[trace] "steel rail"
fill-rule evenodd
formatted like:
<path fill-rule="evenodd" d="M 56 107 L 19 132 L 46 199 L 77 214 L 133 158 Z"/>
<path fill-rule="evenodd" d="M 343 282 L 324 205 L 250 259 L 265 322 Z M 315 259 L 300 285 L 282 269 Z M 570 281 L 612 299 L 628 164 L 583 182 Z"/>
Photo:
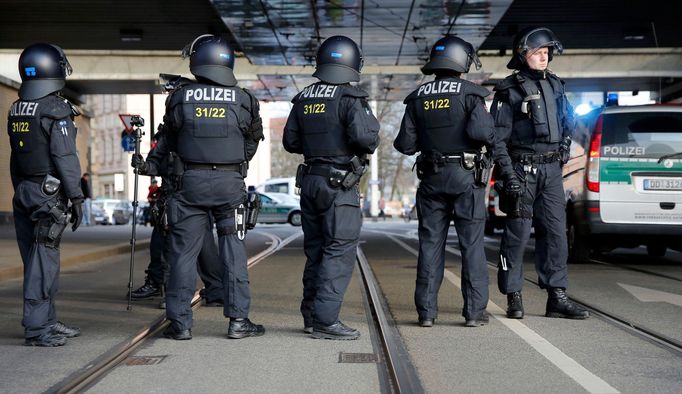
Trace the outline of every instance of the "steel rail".
<path fill-rule="evenodd" d="M 357 260 L 364 286 L 368 309 L 368 321 L 373 340 L 373 346 L 378 349 L 382 357 L 380 361 L 386 368 L 386 373 L 380 373 L 380 379 L 382 392 L 389 393 L 419 393 L 424 391 L 415 368 L 394 321 L 389 319 L 390 313 L 386 300 L 380 292 L 378 283 L 362 249 L 358 246 L 357 253 Z"/>
<path fill-rule="evenodd" d="M 45 392 L 60 394 L 81 392 L 91 387 L 124 360 L 148 339 L 154 336 L 169 324 L 164 313 L 156 318 L 153 322 L 129 338 L 123 341 L 98 357 L 84 367 L 71 374 L 50 388 Z M 269 238 L 273 241 L 269 247 L 248 259 L 247 266 L 250 268 L 257 264 L 267 257 L 273 254 L 301 235 L 300 231 L 283 240 L 279 236 L 264 232 L 259 233 Z M 192 309 L 196 310 L 201 307 L 201 298 L 197 290 L 191 302 Z"/>

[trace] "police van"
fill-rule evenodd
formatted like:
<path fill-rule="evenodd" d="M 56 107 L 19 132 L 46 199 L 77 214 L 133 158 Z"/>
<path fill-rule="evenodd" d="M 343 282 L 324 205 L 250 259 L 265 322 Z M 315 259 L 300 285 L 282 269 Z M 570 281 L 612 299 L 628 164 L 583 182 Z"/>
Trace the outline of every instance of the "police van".
<path fill-rule="evenodd" d="M 570 261 L 575 263 L 588 262 L 591 253 L 611 250 L 617 247 L 633 247 L 646 246 L 649 256 L 664 257 L 667 248 L 680 248 L 679 238 L 682 233 L 682 106 L 668 105 L 643 105 L 639 106 L 617 106 L 600 108 L 578 118 L 577 127 L 574 133 L 570 159 L 563 169 L 564 183 L 567 199 L 567 225 Z"/>

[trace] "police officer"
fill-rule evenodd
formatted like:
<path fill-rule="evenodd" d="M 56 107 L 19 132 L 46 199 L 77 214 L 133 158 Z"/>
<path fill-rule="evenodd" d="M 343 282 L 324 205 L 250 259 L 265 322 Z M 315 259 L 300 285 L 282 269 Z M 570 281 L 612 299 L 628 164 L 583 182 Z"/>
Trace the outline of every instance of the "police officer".
<path fill-rule="evenodd" d="M 363 62 L 360 48 L 346 36 L 333 36 L 324 41 L 317 52 L 315 77 L 321 80 L 305 88 L 292 99 L 293 105 L 283 133 L 283 146 L 289 152 L 304 155 L 305 163 L 298 167 L 297 181 L 301 188 L 302 225 L 304 233 L 304 248 L 307 259 L 303 275 L 303 298 L 300 309 L 304 320 L 304 331 L 316 338 L 339 339 L 357 339 L 360 334 L 358 330 L 347 326 L 339 320 L 339 313 L 345 292 L 351 278 L 362 221 L 357 183 L 365 168 L 365 155 L 373 153 L 379 142 L 379 126 L 366 101 L 367 93 L 349 84 L 358 81 Z"/>
<path fill-rule="evenodd" d="M 535 225 L 535 265 L 540 287 L 549 291 L 545 316 L 579 319 L 586 319 L 590 313 L 568 300 L 565 291 L 567 284 L 567 249 L 565 207 L 565 195 L 562 182 L 562 165 L 568 161 L 573 127 L 572 109 L 564 91 L 564 82 L 547 67 L 555 54 L 560 54 L 564 48 L 551 30 L 543 27 L 531 27 L 518 32 L 513 41 L 513 55 L 506 68 L 517 70 L 497 85 L 491 110 L 498 135 L 505 142 L 511 162 L 507 159 L 497 160 L 508 200 L 505 227 L 500 249 L 498 275 L 498 288 L 508 299 L 507 318 L 522 319 L 524 314 L 521 292 L 523 281 L 523 255 L 532 225 Z"/>
<path fill-rule="evenodd" d="M 81 171 L 76 148 L 76 128 L 72 119 L 79 114 L 78 110 L 57 93 L 65 86 L 65 77 L 71 73 L 71 67 L 62 49 L 54 45 L 41 43 L 29 46 L 21 54 L 19 60 L 19 70 L 22 82 L 19 92 L 19 99 L 12 104 L 8 119 L 8 131 L 11 147 L 10 170 L 14 189 L 13 208 L 17 240 L 24 267 L 24 285 L 23 290 L 24 304 L 22 324 L 25 330 L 25 345 L 51 347 L 65 345 L 65 338 L 80 336 L 80 329 L 67 326 L 57 320 L 54 302 L 57 291 L 60 259 L 59 247 L 61 236 L 69 221 L 74 232 L 81 223 L 83 195 L 80 185 Z"/>
<path fill-rule="evenodd" d="M 487 324 L 489 320 L 486 310 L 488 298 L 488 279 L 486 258 L 484 252 L 485 191 L 490 164 L 486 156 L 481 153 L 484 146 L 487 152 L 493 151 L 496 141 L 493 121 L 486 109 L 484 98 L 490 93 L 487 89 L 460 78 L 461 74 L 468 72 L 473 62 L 480 69 L 480 63 L 472 45 L 458 37 L 446 36 L 437 41 L 432 48 L 429 61 L 421 70 L 426 75 L 435 74 L 435 79 L 420 86 L 405 99 L 406 108 L 399 133 L 394 142 L 394 148 L 408 156 L 420 151 L 417 163 L 418 176 L 421 181 L 416 196 L 419 227 L 419 252 L 415 296 L 419 324 L 423 327 L 431 327 L 438 315 L 437 296 L 444 276 L 445 249 L 450 222 L 453 218 L 462 255 L 462 280 L 461 289 L 464 300 L 463 314 L 466 326 L 474 327 Z"/>
<path fill-rule="evenodd" d="M 210 212 L 215 219 L 219 238 L 220 258 L 224 268 L 224 315 L 229 318 L 228 338 L 236 339 L 264 334 L 263 326 L 252 323 L 248 318 L 250 298 L 246 252 L 243 240 L 243 230 L 236 217 L 243 214 L 236 209 L 246 201 L 246 188 L 244 182 L 248 161 L 255 155 L 259 142 L 263 137 L 258 101 L 250 92 L 238 87 L 233 73 L 234 51 L 224 39 L 211 35 L 201 35 L 183 50 L 183 55 L 190 58 L 190 70 L 196 78 L 195 82 L 178 87 L 167 98 L 164 122 L 168 131 L 169 145 L 176 147 L 177 159 L 183 163 L 184 172 L 181 176 L 179 187 L 168 200 L 168 220 L 171 233 L 169 256 L 170 272 L 166 295 L 167 316 L 171 323 L 163 335 L 176 340 L 191 339 L 192 315 L 191 302 L 196 283 L 196 262 L 206 235 Z M 152 157 L 146 163 L 140 155 L 134 155 L 132 165 L 148 175 L 158 174 L 161 163 Z M 171 154 L 157 145 L 156 149 L 161 157 Z"/>
<path fill-rule="evenodd" d="M 154 143 L 148 157 L 154 157 L 157 162 L 162 163 L 160 172 L 163 182 L 161 187 L 155 193 L 155 200 L 151 207 L 153 228 L 150 245 L 150 262 L 146 271 L 145 281 L 143 285 L 132 292 L 131 298 L 135 300 L 147 299 L 161 294 L 168 275 L 167 255 L 170 244 L 169 232 L 165 220 L 167 199 L 174 191 L 174 181 L 167 154 L 161 158 L 155 149 L 158 145 L 163 152 L 176 152 L 175 147 L 168 146 L 165 125 L 161 125 L 158 132 L 154 134 Z M 198 259 L 197 269 L 204 286 L 200 293 L 207 306 L 223 306 L 224 287 L 222 283 L 223 269 L 213 235 L 213 222 L 212 217 L 206 228 L 206 235 Z M 189 79 L 183 78 L 177 82 L 185 84 L 192 83 Z M 160 304 L 161 309 L 165 309 L 165 299 Z"/>

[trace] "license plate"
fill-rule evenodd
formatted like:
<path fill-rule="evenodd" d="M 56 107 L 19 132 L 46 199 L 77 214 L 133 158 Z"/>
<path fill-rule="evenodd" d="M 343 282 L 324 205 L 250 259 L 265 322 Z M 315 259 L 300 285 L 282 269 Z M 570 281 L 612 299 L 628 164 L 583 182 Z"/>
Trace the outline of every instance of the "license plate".
<path fill-rule="evenodd" d="M 643 184 L 644 190 L 677 190 L 682 191 L 682 178 L 670 178 L 668 179 L 644 179 Z"/>

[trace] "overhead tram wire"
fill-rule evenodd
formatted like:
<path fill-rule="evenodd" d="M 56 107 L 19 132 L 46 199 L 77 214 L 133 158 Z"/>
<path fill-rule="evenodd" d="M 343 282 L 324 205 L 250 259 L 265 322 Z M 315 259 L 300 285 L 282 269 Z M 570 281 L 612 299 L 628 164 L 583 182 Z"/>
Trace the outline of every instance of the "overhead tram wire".
<path fill-rule="evenodd" d="M 446 33 L 446 35 L 450 35 L 451 30 L 462 11 L 465 4 L 466 4 L 466 0 L 463 0 L 458 9 L 456 13 L 450 23 L 448 29 Z"/>
<path fill-rule="evenodd" d="M 412 0 L 407 18 L 403 32 L 398 52 L 395 63 L 396 66 L 399 65 L 400 58 L 402 51 L 406 34 L 410 23 L 411 17 L 415 4 L 415 0 Z M 383 101 L 386 101 L 389 93 L 392 89 L 390 86 L 394 76 L 395 75 L 391 74 L 387 83 L 384 88 L 385 92 Z"/>
<path fill-rule="evenodd" d="M 372 24 L 393 34 L 397 36 L 401 36 L 400 32 L 397 32 L 386 26 L 365 17 L 362 19 Z M 345 7 L 337 2 L 333 0 L 329 0 L 329 4 L 330 4 L 350 13 L 351 14 L 357 16 L 362 17 L 362 14 L 359 14 L 350 7 Z"/>
<path fill-rule="evenodd" d="M 361 0 L 361 5 L 360 26 L 360 46 L 361 52 L 363 49 L 363 42 L 364 26 L 364 22 L 365 0 Z"/>

